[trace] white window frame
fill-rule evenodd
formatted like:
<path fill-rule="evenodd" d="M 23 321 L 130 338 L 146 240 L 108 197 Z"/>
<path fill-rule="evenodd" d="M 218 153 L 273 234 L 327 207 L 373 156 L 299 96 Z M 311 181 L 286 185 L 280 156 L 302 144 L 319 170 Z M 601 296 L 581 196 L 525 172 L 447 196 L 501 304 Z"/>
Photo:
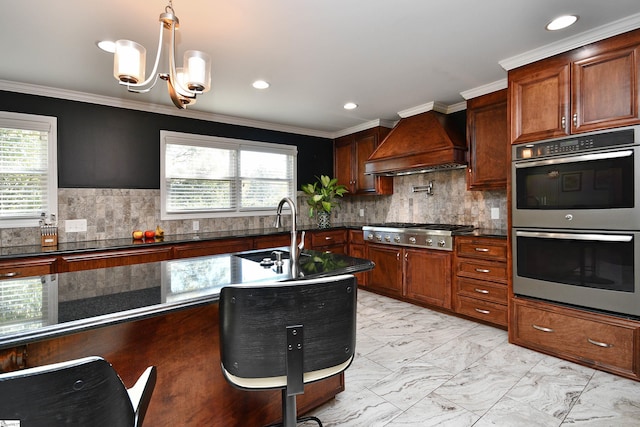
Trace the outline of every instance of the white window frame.
<path fill-rule="evenodd" d="M 240 179 L 239 154 L 241 150 L 260 151 L 267 153 L 285 154 L 293 156 L 292 194 L 287 195 L 295 201 L 297 185 L 297 147 L 290 145 L 260 142 L 212 136 L 192 134 L 161 130 L 160 135 L 160 184 L 161 220 L 177 220 L 211 218 L 239 217 L 273 215 L 276 211 L 277 205 L 266 209 L 246 209 L 242 210 L 238 208 L 225 210 L 189 213 L 183 212 L 167 212 L 167 204 L 166 155 L 166 143 L 177 143 L 189 145 L 236 150 L 238 166 L 236 172 L 236 179 Z"/>
<path fill-rule="evenodd" d="M 43 131 L 48 132 L 48 148 L 47 191 L 47 201 L 48 207 L 47 212 L 45 212 L 47 220 L 51 219 L 54 214 L 56 219 L 58 216 L 58 182 L 57 159 L 57 118 L 55 117 L 0 111 L 0 127 L 9 128 Z M 0 228 L 10 228 L 37 227 L 41 218 L 39 214 L 38 216 L 23 218 L 9 218 L 0 216 Z"/>

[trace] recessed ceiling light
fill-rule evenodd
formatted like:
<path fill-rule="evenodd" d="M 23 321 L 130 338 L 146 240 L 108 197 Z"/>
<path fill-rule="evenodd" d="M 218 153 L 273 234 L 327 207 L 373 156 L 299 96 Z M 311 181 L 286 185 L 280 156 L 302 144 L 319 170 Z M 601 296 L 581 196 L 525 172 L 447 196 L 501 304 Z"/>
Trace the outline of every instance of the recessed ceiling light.
<path fill-rule="evenodd" d="M 574 15 L 566 15 L 555 18 L 551 22 L 547 24 L 546 29 L 552 31 L 559 30 L 567 27 L 573 24 L 578 20 L 578 16 Z"/>
<path fill-rule="evenodd" d="M 352 102 L 347 102 L 344 106 L 343 108 L 349 110 L 350 110 L 354 109 L 358 107 L 358 105 Z"/>
<path fill-rule="evenodd" d="M 109 53 L 114 53 L 115 51 L 115 42 L 107 40 L 103 40 L 105 41 L 101 41 L 97 42 L 97 46 L 102 50 Z"/>
<path fill-rule="evenodd" d="M 257 89 L 265 89 L 269 87 L 270 85 L 269 83 L 263 80 L 257 80 L 253 82 L 252 86 Z"/>

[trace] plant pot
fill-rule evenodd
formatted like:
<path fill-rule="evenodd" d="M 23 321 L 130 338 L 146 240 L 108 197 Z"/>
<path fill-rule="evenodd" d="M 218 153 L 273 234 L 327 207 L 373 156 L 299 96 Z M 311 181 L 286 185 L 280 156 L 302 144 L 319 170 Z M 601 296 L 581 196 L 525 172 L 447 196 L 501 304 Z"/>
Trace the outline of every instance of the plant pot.
<path fill-rule="evenodd" d="M 330 228 L 331 226 L 330 220 L 331 218 L 330 213 L 325 211 L 319 211 L 321 212 L 317 212 L 317 220 L 318 228 Z"/>

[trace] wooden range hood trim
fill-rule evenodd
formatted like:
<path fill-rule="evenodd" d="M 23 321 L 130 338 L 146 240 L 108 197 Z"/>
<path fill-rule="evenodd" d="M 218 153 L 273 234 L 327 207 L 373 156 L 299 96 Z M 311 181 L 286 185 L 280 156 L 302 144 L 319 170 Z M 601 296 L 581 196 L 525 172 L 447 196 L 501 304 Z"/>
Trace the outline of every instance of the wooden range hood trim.
<path fill-rule="evenodd" d="M 448 168 L 465 166 L 467 146 L 465 137 L 463 124 L 457 127 L 454 120 L 445 114 L 434 111 L 430 111 L 403 119 L 402 119 L 371 155 L 365 164 L 365 173 L 386 175 L 407 172 L 418 172 L 422 170 L 433 170 L 441 167 Z"/>

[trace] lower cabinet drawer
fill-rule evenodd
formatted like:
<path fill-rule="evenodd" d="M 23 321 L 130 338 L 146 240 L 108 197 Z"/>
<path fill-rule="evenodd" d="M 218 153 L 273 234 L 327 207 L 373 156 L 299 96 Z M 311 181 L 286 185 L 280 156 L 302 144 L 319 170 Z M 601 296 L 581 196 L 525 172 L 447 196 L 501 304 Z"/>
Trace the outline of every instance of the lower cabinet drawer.
<path fill-rule="evenodd" d="M 456 290 L 458 295 L 485 300 L 506 305 L 508 301 L 507 295 L 508 291 L 506 285 L 490 282 L 461 277 L 457 277 L 456 279 L 457 289 Z"/>
<path fill-rule="evenodd" d="M 29 259 L 17 261 L 4 262 L 0 263 L 0 280 L 7 279 L 21 278 L 35 276 L 45 275 L 54 273 L 54 267 L 56 260 L 55 258 L 48 258 L 44 259 Z"/>
<path fill-rule="evenodd" d="M 637 323 L 611 317 L 578 311 L 550 305 L 548 310 L 540 302 L 541 307 L 524 305 L 516 300 L 514 303 L 513 342 L 536 349 L 540 349 L 557 356 L 568 358 L 638 379 L 640 357 L 638 342 L 640 327 Z"/>
<path fill-rule="evenodd" d="M 469 298 L 464 296 L 458 295 L 456 299 L 456 312 L 465 315 L 499 325 L 506 326 L 508 319 L 508 313 L 507 306 L 491 302 L 473 298 Z"/>
<path fill-rule="evenodd" d="M 490 261 L 461 258 L 457 258 L 456 265 L 456 275 L 461 276 L 476 278 L 483 280 L 496 281 L 507 284 L 507 267 L 505 263 Z"/>

